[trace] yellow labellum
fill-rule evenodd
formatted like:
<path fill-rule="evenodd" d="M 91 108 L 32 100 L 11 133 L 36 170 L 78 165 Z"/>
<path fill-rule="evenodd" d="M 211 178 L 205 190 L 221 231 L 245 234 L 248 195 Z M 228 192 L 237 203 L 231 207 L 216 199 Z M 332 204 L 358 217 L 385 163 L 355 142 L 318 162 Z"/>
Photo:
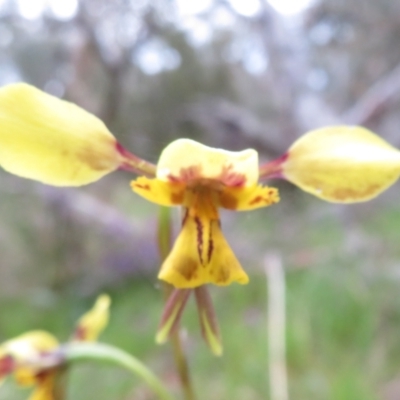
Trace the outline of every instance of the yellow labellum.
<path fill-rule="evenodd" d="M 229 285 L 233 282 L 244 284 L 248 283 L 248 278 L 223 235 L 220 228 L 218 220 L 214 220 L 195 218 L 187 216 L 183 224 L 182 229 L 177 239 L 171 252 L 163 264 L 158 277 L 168 282 L 177 288 L 192 288 L 200 286 L 204 284 L 211 283 L 221 286 Z"/>
<path fill-rule="evenodd" d="M 115 138 L 98 118 L 73 104 L 54 97 L 26 84 L 14 84 L 0 88 L 0 165 L 6 170 L 19 176 L 36 180 L 56 186 L 80 186 L 97 180 L 120 166 L 121 162 Z"/>
<path fill-rule="evenodd" d="M 284 177 L 304 190 L 328 201 L 335 202 L 348 203 L 365 201 L 375 197 L 395 182 L 400 174 L 400 152 L 395 148 L 373 133 L 363 127 L 335 126 L 315 130 L 306 134 L 294 143 L 289 150 L 282 170 Z"/>

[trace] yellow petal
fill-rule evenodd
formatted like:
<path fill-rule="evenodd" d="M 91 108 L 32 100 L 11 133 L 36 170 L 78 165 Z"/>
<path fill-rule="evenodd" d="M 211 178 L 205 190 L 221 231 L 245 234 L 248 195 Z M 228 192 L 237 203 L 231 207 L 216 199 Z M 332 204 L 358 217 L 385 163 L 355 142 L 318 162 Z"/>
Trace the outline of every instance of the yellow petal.
<path fill-rule="evenodd" d="M 56 372 L 52 371 L 46 371 L 42 373 L 37 377 L 37 385 L 32 394 L 29 398 L 29 400 L 55 400 L 58 398 L 55 393 L 55 388 Z"/>
<path fill-rule="evenodd" d="M 38 369 L 32 367 L 28 367 L 20 366 L 22 367 L 17 367 L 14 373 L 14 378 L 17 383 L 19 386 L 28 387 L 35 385 L 37 381 L 37 375 L 39 371 Z"/>
<path fill-rule="evenodd" d="M 189 182 L 203 179 L 208 180 L 214 180 L 228 186 L 250 186 L 254 184 L 258 181 L 258 154 L 255 150 L 249 149 L 238 152 L 234 152 L 208 147 L 189 139 L 178 139 L 166 147 L 163 151 L 157 165 L 157 178 L 166 181 L 170 181 Z"/>
<path fill-rule="evenodd" d="M 223 208 L 240 211 L 250 210 L 271 205 L 279 202 L 279 197 L 277 189 L 269 187 L 264 187 L 260 185 L 255 185 L 251 187 L 239 188 L 232 187 L 234 188 L 226 187 L 220 194 L 220 204 Z"/>
<path fill-rule="evenodd" d="M 110 297 L 107 295 L 100 295 L 92 309 L 81 317 L 78 322 L 74 337 L 75 340 L 84 341 L 95 341 L 99 335 L 104 329 L 107 326 L 109 318 Z"/>
<path fill-rule="evenodd" d="M 28 386 L 35 384 L 38 371 L 42 368 L 38 363 L 42 354 L 53 350 L 59 346 L 59 344 L 56 338 L 50 334 L 44 331 L 32 331 L 21 335 L 4 343 L 0 347 L 0 353 L 9 355 L 14 359 L 15 363 L 14 377 L 19 385 Z"/>
<path fill-rule="evenodd" d="M 170 254 L 164 262 L 158 275 L 159 279 L 165 280 L 177 288 L 192 288 L 209 283 L 213 283 L 217 285 L 228 285 L 233 282 L 244 284 L 248 282 L 248 278 L 222 234 L 218 220 L 209 220 L 197 217 L 194 218 L 188 214 L 184 220 L 182 230 L 179 235 Z"/>
<path fill-rule="evenodd" d="M 36 358 L 40 353 L 50 351 L 58 347 L 59 344 L 56 338 L 48 332 L 39 330 L 37 331 L 31 331 L 3 343 L 0 347 L 0 351 L 10 355 L 18 362 L 30 362 Z"/>
<path fill-rule="evenodd" d="M 59 186 L 77 186 L 96 181 L 106 174 L 118 168 L 121 162 L 116 140 L 98 118 L 73 104 L 54 97 L 26 84 L 14 84 L 0 88 L 0 165 L 6 170 L 19 176 L 36 180 L 49 184 Z"/>
<path fill-rule="evenodd" d="M 172 206 L 182 204 L 184 196 L 185 184 L 177 182 L 167 182 L 156 179 L 149 179 L 145 177 L 140 177 L 133 181 L 131 183 L 132 190 L 149 201 L 165 206 Z"/>
<path fill-rule="evenodd" d="M 302 189 L 328 201 L 347 203 L 365 201 L 375 197 L 395 182 L 400 174 L 400 152 L 375 134 L 362 127 L 334 126 L 316 130 L 308 133 L 295 142 L 289 150 L 287 158 L 283 165 L 283 176 Z"/>

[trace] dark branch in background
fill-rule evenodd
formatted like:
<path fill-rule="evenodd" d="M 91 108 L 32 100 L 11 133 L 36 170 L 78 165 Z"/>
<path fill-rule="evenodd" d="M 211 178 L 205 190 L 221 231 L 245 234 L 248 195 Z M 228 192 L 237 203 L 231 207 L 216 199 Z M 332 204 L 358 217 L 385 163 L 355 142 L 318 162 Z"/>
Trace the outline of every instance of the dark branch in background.
<path fill-rule="evenodd" d="M 378 116 L 391 104 L 399 98 L 400 90 L 400 63 L 394 69 L 374 83 L 354 105 L 346 112 L 341 117 L 342 121 L 347 124 L 362 125 L 368 124 L 371 120 Z"/>
<path fill-rule="evenodd" d="M 147 222 L 144 230 L 144 223 L 125 214 L 116 209 L 112 204 L 108 204 L 80 189 L 58 188 L 47 186 L 34 182 L 27 184 L 25 180 L 17 180 L 4 174 L 2 178 L 2 192 L 22 197 L 33 194 L 42 200 L 46 208 L 46 225 L 50 225 L 51 236 L 47 238 L 43 251 L 49 255 L 57 252 L 58 262 L 54 269 L 57 281 L 57 285 L 74 282 L 77 276 L 89 276 L 82 285 L 83 291 L 87 285 L 88 291 L 95 290 L 98 285 L 107 284 L 118 281 L 141 271 L 148 271 L 156 269 L 159 263 L 158 252 L 154 239 L 154 225 Z M 102 243 L 107 242 L 106 246 L 99 247 L 95 259 L 94 269 L 86 261 L 91 257 L 87 252 L 90 245 L 100 235 Z M 35 241 L 41 241 L 41 235 L 36 236 Z"/>
<path fill-rule="evenodd" d="M 132 218 L 116 209 L 113 205 L 105 203 L 89 194 L 76 189 L 70 190 L 55 188 L 36 184 L 35 192 L 57 211 L 58 215 L 67 215 L 76 227 L 84 227 L 89 231 L 94 230 L 96 226 L 101 233 L 107 237 L 107 246 L 101 250 L 104 254 L 105 261 L 104 266 L 114 278 L 118 280 L 118 275 L 124 276 L 143 270 L 155 269 L 159 262 L 156 244 L 154 242 L 154 236 L 152 224 L 146 224 L 150 229 L 143 229 L 143 223 L 134 223 Z"/>
<path fill-rule="evenodd" d="M 102 109 L 99 114 L 100 118 L 105 122 L 107 126 L 111 126 L 117 120 L 119 110 L 124 98 L 124 82 L 128 71 L 133 68 L 132 61 L 132 56 L 143 43 L 148 39 L 151 34 L 151 28 L 148 19 L 144 16 L 140 31 L 137 35 L 136 40 L 134 40 L 128 45 L 123 46 L 117 43 L 114 44 L 119 47 L 120 56 L 115 59 L 111 60 L 106 57 L 107 50 L 100 41 L 98 36 L 95 31 L 96 23 L 87 11 L 83 3 L 79 8 L 78 14 L 75 19 L 76 24 L 85 32 L 89 47 L 93 50 L 97 60 L 104 70 L 108 79 L 107 86 L 107 91 L 103 99 Z M 128 6 L 127 12 L 130 10 Z"/>
<path fill-rule="evenodd" d="M 235 150 L 240 150 L 246 147 L 254 147 L 259 151 L 270 157 L 275 157 L 282 153 L 286 150 L 283 145 L 280 146 L 271 139 L 271 132 L 268 132 L 268 124 L 262 121 L 253 113 L 245 108 L 223 99 L 208 98 L 188 106 L 182 113 L 181 122 L 189 122 L 197 125 L 211 137 L 209 142 L 213 142 L 214 146 L 226 147 Z"/>

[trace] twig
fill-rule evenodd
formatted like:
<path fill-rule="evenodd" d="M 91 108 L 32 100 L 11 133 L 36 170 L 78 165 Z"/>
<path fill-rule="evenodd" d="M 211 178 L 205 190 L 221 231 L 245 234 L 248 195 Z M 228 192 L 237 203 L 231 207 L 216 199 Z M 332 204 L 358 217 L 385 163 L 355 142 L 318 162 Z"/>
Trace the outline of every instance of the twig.
<path fill-rule="evenodd" d="M 268 351 L 269 376 L 270 390 L 270 400 L 288 400 L 288 388 L 286 362 L 286 351 L 285 347 L 286 333 L 285 290 L 285 280 L 281 257 L 277 254 L 268 254 L 265 258 L 264 264 L 267 276 L 268 290 Z"/>
<path fill-rule="evenodd" d="M 368 89 L 365 93 L 347 112 L 343 114 L 341 118 L 345 123 L 357 125 L 361 125 L 366 123 L 380 112 L 387 104 L 398 96 L 400 92 L 400 64 L 398 64 L 392 71 L 379 80 Z"/>

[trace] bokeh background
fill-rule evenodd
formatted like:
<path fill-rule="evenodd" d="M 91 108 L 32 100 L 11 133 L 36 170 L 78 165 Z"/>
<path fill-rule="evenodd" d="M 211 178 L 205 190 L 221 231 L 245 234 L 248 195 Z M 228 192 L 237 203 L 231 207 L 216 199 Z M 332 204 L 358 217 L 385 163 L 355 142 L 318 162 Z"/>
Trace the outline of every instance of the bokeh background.
<path fill-rule="evenodd" d="M 54 95 L 71 100 L 100 117 L 125 147 L 155 163 L 162 148 L 177 137 L 190 137 L 209 145 L 234 150 L 255 147 L 264 161 L 279 156 L 300 134 L 323 125 L 347 123 L 364 125 L 400 148 L 400 0 L 0 0 L 0 85 L 24 80 Z M 223 213 L 224 232 L 252 279 L 249 285 L 212 289 L 224 341 L 225 354 L 221 359 L 213 357 L 201 340 L 194 304 L 190 303 L 184 315 L 185 342 L 199 399 L 259 400 L 268 398 L 266 309 L 268 294 L 263 259 L 272 251 L 282 257 L 287 279 L 287 355 L 290 394 L 292 400 L 400 400 L 400 188 L 395 186 L 372 202 L 349 206 L 324 203 L 283 182 L 271 182 L 280 188 L 282 201 L 276 206 L 248 213 Z M 150 366 L 179 397 L 179 387 L 168 346 L 155 346 L 154 335 L 162 308 L 162 294 L 156 276 L 159 265 L 156 241 L 157 207 L 142 200 L 129 189 L 130 174 L 119 171 L 94 184 L 79 189 L 58 189 L 14 177 L 0 170 L 0 342 L 30 329 L 47 329 L 66 341 L 78 316 L 91 305 L 97 294 L 106 290 L 113 297 L 112 320 L 102 339 L 134 353 Z M 70 400 L 147 400 L 155 397 L 144 385 L 116 367 L 85 365 L 74 368 L 69 381 Z M 0 388 L 0 400 L 25 399 L 28 393 L 9 381 Z"/>

